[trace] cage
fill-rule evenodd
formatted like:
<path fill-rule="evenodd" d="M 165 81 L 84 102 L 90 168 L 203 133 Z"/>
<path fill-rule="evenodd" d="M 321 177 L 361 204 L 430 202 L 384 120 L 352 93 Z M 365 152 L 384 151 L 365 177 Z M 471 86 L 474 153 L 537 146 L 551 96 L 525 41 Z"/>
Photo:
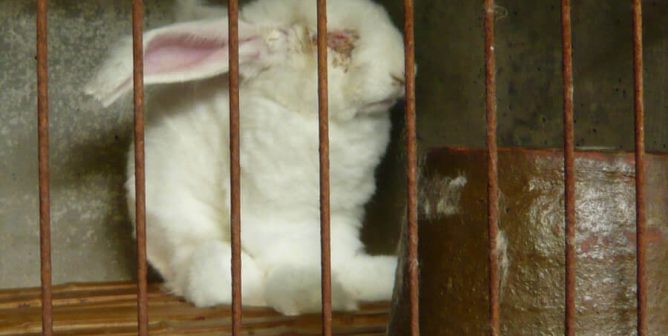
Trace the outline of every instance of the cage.
<path fill-rule="evenodd" d="M 131 32 L 131 1 L 81 1 L 53 0 L 48 3 L 50 141 L 51 145 L 52 243 L 55 327 L 59 334 L 135 334 L 137 325 L 134 306 L 135 248 L 122 189 L 126 152 L 132 137 L 132 99 L 106 110 L 80 93 L 110 44 Z M 495 87 L 487 102 L 497 106 L 499 147 L 562 148 L 563 136 L 562 19 L 563 2 L 526 2 L 513 0 L 495 3 L 488 1 L 416 2 L 414 19 L 419 70 L 416 89 L 418 158 L 426 158 L 433 148 L 452 146 L 486 148 L 486 88 Z M 0 305 L 0 335 L 39 334 L 41 329 L 39 290 L 26 288 L 39 286 L 40 272 L 37 177 L 37 120 L 34 112 L 37 93 L 34 56 L 36 8 L 34 2 L 4 0 L 0 3 L 2 60 L 0 67 L 1 96 L 0 133 L 4 141 L 0 145 L 0 247 Z M 634 151 L 634 97 L 634 83 L 633 12 L 632 1 L 611 3 L 580 1 L 569 6 L 572 16 L 575 147 L 580 150 Z M 362 236 L 370 253 L 393 253 L 406 220 L 404 111 L 400 105 L 392 111 L 393 126 L 390 147 L 377 171 L 378 189 L 367 208 Z M 658 0 L 643 0 L 644 91 L 646 148 L 648 152 L 666 152 L 668 140 L 665 86 L 668 74 L 662 63 L 668 51 L 666 28 L 660 23 L 668 12 L 668 4 Z M 194 333 L 213 334 L 231 330 L 231 319 L 228 307 L 199 310 L 161 292 L 155 284 L 149 286 L 149 314 L 151 333 L 162 334 Z M 508 293 L 500 293 L 500 315 L 489 323 L 487 313 L 489 296 L 485 296 L 441 330 L 447 334 L 480 334 L 489 332 L 489 325 L 494 333 L 509 334 L 514 319 L 504 312 Z M 289 319 L 265 310 L 244 309 L 244 330 L 280 334 L 319 334 L 321 324 L 318 315 Z M 385 334 L 390 305 L 373 304 L 351 314 L 333 314 L 336 334 Z M 146 28 L 157 27 L 171 22 L 172 2 L 153 0 L 145 3 Z M 397 291 L 390 334 L 409 335 L 404 318 L 412 316 L 403 300 L 409 296 Z M 486 83 L 485 22 L 495 26 L 493 43 L 496 83 Z M 379 2 L 389 10 L 397 26 L 403 26 L 403 2 L 384 0 Z M 525 334 L 564 334 L 563 318 L 557 313 L 555 330 L 524 330 Z M 625 325 L 616 331 L 619 335 L 633 334 L 637 328 L 632 310 Z M 420 325 L 426 330 L 441 320 L 421 314 Z M 652 319 L 648 335 L 660 334 L 661 319 Z M 432 273 L 431 269 L 421 268 L 423 279 L 457 275 Z M 487 254 L 487 236 L 479 236 L 474 242 Z M 654 312 L 665 311 L 666 300 L 649 306 Z M 422 291 L 420 307 L 437 294 Z M 657 240 L 665 247 L 666 227 L 661 226 Z M 475 320 L 478 329 L 460 329 Z M 632 305 L 636 296 L 624 297 L 625 304 Z M 480 155 L 477 164 L 484 166 L 487 159 Z M 153 284 L 160 279 L 155 274 L 149 276 Z M 565 286 L 554 293 L 566 294 Z M 635 268 L 633 259 L 626 267 Z"/>

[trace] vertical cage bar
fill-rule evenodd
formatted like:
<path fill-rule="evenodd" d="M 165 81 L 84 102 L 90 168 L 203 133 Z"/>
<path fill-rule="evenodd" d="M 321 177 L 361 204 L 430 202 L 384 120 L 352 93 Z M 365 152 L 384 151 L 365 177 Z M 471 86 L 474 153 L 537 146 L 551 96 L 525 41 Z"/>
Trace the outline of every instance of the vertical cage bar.
<path fill-rule="evenodd" d="M 484 0 L 485 17 L 484 21 L 485 41 L 485 73 L 486 79 L 485 83 L 486 99 L 486 119 L 487 123 L 486 130 L 488 181 L 487 189 L 488 197 L 488 212 L 489 266 L 488 273 L 489 313 L 490 335 L 495 336 L 499 335 L 500 313 L 499 304 L 497 238 L 498 234 L 498 160 L 497 137 L 497 113 L 496 90 L 496 77 L 494 39 L 494 25 L 495 13 L 493 0 Z"/>
<path fill-rule="evenodd" d="M 38 120 L 38 154 L 39 198 L 40 238 L 41 297 L 42 311 L 42 334 L 48 336 L 53 335 L 52 306 L 52 276 L 51 253 L 50 210 L 50 198 L 49 149 L 48 92 L 48 73 L 47 0 L 37 0 L 37 7 L 36 37 L 37 43 L 37 74 L 38 92 L 37 98 Z"/>
<path fill-rule="evenodd" d="M 330 226 L 330 166 L 329 157 L 328 92 L 327 43 L 327 23 L 326 0 L 317 0 L 317 38 L 318 60 L 318 90 L 319 122 L 319 153 L 320 175 L 320 203 L 321 235 L 321 262 L 322 316 L 322 336 L 332 336 L 331 278 L 331 249 Z"/>
<path fill-rule="evenodd" d="M 239 98 L 239 51 L 238 28 L 238 0 L 228 0 L 228 21 L 230 50 L 229 55 L 229 109 L 230 155 L 230 179 L 231 201 L 230 223 L 232 252 L 231 261 L 232 283 L 232 334 L 236 336 L 241 334 L 242 303 L 241 290 L 241 232 L 240 171 Z"/>
<path fill-rule="evenodd" d="M 133 60 L 134 108 L 135 183 L 136 199 L 136 232 L 137 254 L 137 307 L 138 335 L 143 336 L 148 335 L 148 314 L 146 240 L 145 188 L 144 122 L 143 51 L 143 25 L 144 5 L 143 0 L 133 0 L 132 7 Z"/>
<path fill-rule="evenodd" d="M 417 154 L 416 131 L 416 109 L 415 86 L 415 52 L 414 29 L 414 0 L 404 0 L 404 29 L 406 102 L 405 108 L 406 130 L 406 148 L 407 208 L 408 263 L 410 318 L 410 336 L 416 336 L 420 335 L 419 320 L 419 280 L 418 239 L 417 190 Z"/>
<path fill-rule="evenodd" d="M 633 0 L 633 57 L 634 91 L 635 135 L 636 191 L 636 221 L 637 265 L 637 335 L 642 336 L 647 335 L 648 330 L 647 319 L 647 297 L 646 293 L 647 283 L 645 266 L 646 260 L 646 245 L 645 228 L 646 224 L 645 203 L 645 145 L 644 122 L 644 93 L 643 70 L 642 12 L 642 5 L 640 0 Z"/>
<path fill-rule="evenodd" d="M 572 46 L 571 13 L 570 0 L 562 0 L 561 6 L 562 42 L 562 63 L 563 97 L 564 153 L 565 212 L 565 319 L 564 323 L 566 336 L 575 336 L 575 315 L 576 311 L 575 298 L 575 291 L 576 277 L 575 270 L 576 264 L 575 237 L 575 227 L 576 223 L 575 210 L 574 132 L 573 89 Z"/>

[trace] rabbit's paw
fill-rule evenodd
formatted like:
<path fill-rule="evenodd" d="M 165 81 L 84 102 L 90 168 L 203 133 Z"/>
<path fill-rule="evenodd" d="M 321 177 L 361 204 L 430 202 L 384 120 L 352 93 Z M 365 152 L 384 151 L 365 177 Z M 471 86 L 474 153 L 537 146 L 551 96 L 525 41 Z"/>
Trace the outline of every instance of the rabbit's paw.
<path fill-rule="evenodd" d="M 394 256 L 371 256 L 363 254 L 349 259 L 345 264 L 339 265 L 334 270 L 345 289 L 355 297 L 358 301 L 385 301 L 390 300 L 393 293 L 395 274 L 398 259 Z"/>
<path fill-rule="evenodd" d="M 285 315 L 292 316 L 306 313 L 319 312 L 321 309 L 321 270 L 317 267 L 280 266 L 271 272 L 267 280 L 267 285 L 265 289 L 265 298 L 268 305 Z M 332 279 L 332 309 L 342 311 L 357 310 L 357 302 L 350 294 L 346 292 L 341 284 L 334 276 Z"/>
<path fill-rule="evenodd" d="M 229 243 L 214 241 L 202 245 L 193 253 L 186 284 L 184 290 L 184 297 L 198 307 L 206 307 L 224 304 L 230 304 L 232 300 L 231 283 L 231 252 Z M 242 252 L 242 297 L 244 305 L 256 306 L 265 304 L 263 297 L 263 274 L 259 269 L 252 258 L 246 254 Z"/>

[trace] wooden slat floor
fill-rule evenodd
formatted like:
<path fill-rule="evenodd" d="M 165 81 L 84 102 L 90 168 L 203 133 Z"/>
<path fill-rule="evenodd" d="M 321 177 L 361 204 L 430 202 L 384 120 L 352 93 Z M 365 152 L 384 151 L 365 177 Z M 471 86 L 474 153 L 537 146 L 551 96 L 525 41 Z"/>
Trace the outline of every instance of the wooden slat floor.
<path fill-rule="evenodd" d="M 56 335 L 70 336 L 79 335 L 136 335 L 136 317 L 135 284 L 126 283 L 71 284 L 54 287 L 54 330 Z M 149 314 L 151 335 L 228 335 L 231 328 L 230 311 L 229 307 L 220 307 L 203 309 L 194 307 L 180 299 L 161 292 L 159 284 L 151 284 L 149 288 Z M 0 290 L 0 336 L 31 335 L 40 335 L 41 325 L 40 292 L 39 288 Z M 321 322 L 319 314 L 306 315 L 297 317 L 287 317 L 266 308 L 245 308 L 243 318 L 243 335 L 267 336 L 272 335 L 321 335 Z M 334 335 L 385 335 L 389 304 L 385 303 L 364 304 L 358 312 L 333 314 Z"/>

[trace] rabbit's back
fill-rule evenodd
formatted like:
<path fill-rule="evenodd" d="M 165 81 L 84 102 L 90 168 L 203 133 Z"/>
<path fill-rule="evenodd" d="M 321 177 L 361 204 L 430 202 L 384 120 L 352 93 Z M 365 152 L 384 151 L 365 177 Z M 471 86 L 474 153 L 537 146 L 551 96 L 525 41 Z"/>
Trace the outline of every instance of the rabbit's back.
<path fill-rule="evenodd" d="M 228 217 L 229 191 L 229 165 L 228 98 L 225 90 L 216 87 L 225 84 L 219 79 L 212 79 L 204 84 L 200 83 L 171 85 L 152 92 L 146 108 L 145 147 L 146 201 L 149 216 L 166 217 L 173 213 L 201 213 L 218 218 L 221 225 L 201 233 L 204 237 L 213 234 L 218 237 L 225 236 L 229 230 L 224 230 Z M 131 145 L 128 157 L 126 186 L 131 203 L 135 198 L 134 173 L 134 145 Z M 178 232 L 193 229 L 185 222 L 182 227 L 174 227 L 162 228 Z M 220 204 L 215 207 L 205 207 L 201 201 L 206 199 L 206 204 Z M 149 221 L 148 225 L 162 225 L 161 221 Z M 182 195 L 180 202 L 174 202 L 174 195 Z M 130 206 L 131 215 L 134 209 Z"/>

